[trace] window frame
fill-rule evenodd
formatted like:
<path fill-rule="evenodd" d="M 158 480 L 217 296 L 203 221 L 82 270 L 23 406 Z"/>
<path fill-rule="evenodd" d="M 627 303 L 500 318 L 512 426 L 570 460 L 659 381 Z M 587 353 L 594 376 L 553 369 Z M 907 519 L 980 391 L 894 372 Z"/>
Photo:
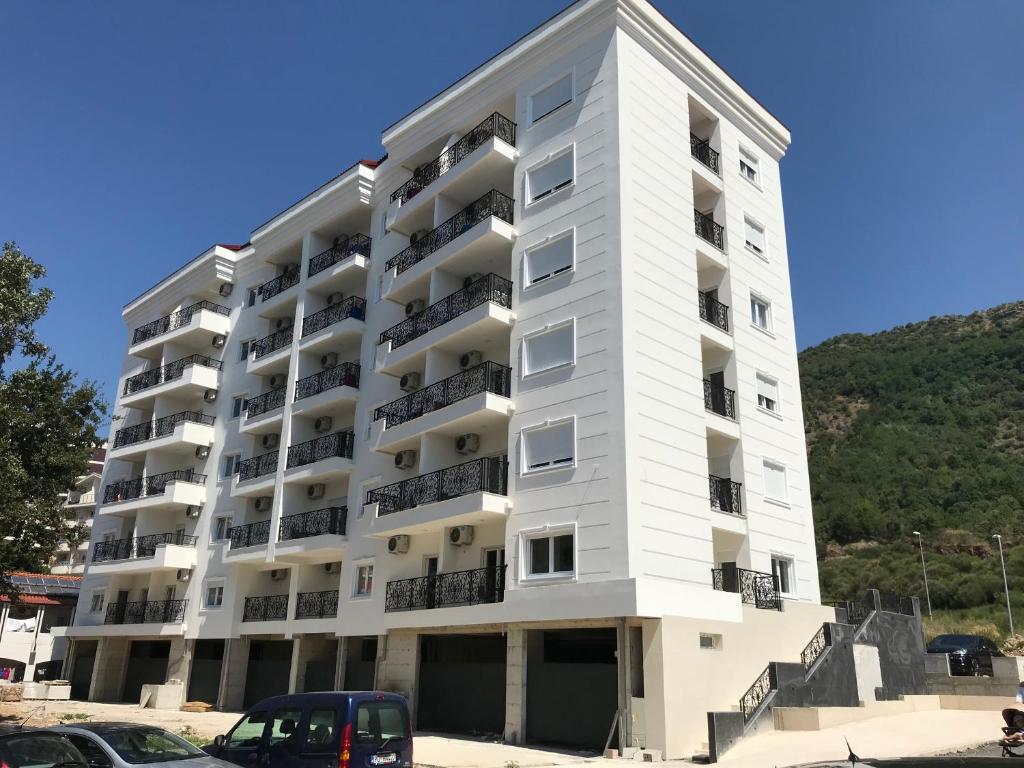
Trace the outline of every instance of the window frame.
<path fill-rule="evenodd" d="M 245 308 L 253 308 L 258 302 L 258 286 L 247 287 Z"/>
<path fill-rule="evenodd" d="M 207 579 L 203 584 L 202 603 L 202 611 L 218 611 L 224 609 L 224 603 L 226 587 L 226 579 L 221 577 Z M 220 588 L 220 603 L 216 605 L 209 604 L 209 593 L 211 589 L 216 589 Z"/>
<path fill-rule="evenodd" d="M 90 595 L 90 599 L 89 614 L 102 614 L 105 607 L 105 590 L 100 589 L 98 590 L 93 590 Z"/>
<path fill-rule="evenodd" d="M 739 175 L 758 189 L 762 189 L 761 181 L 762 177 L 762 170 L 760 164 L 760 158 L 753 152 L 742 145 L 739 145 Z M 744 165 L 750 168 L 754 171 L 754 178 L 750 178 L 743 170 Z"/>
<path fill-rule="evenodd" d="M 223 454 L 223 463 L 220 469 L 221 475 L 220 479 L 231 481 L 238 473 L 238 466 L 241 461 L 241 452 L 231 452 Z M 232 469 L 230 473 L 225 472 L 229 462 Z"/>
<path fill-rule="evenodd" d="M 550 236 L 524 249 L 522 262 L 523 266 L 523 282 L 524 290 L 546 283 L 550 283 L 553 279 L 563 275 L 575 273 L 576 267 L 576 249 L 575 226 Z M 535 252 L 540 251 L 568 238 L 570 242 L 570 256 L 568 266 L 535 279 L 532 277 L 530 265 L 530 255 Z"/>
<path fill-rule="evenodd" d="M 521 355 L 520 372 L 521 378 L 525 380 L 560 369 L 575 367 L 577 359 L 577 349 L 576 316 L 547 325 L 542 328 L 524 334 L 521 343 Z M 571 340 L 571 348 L 568 360 L 535 370 L 528 370 L 527 366 L 528 354 L 528 345 L 530 341 L 538 337 L 548 335 L 562 331 L 566 327 L 570 328 Z"/>
<path fill-rule="evenodd" d="M 790 507 L 789 496 L 788 466 L 783 462 L 766 456 L 762 458 L 762 496 L 765 501 L 781 506 Z M 768 488 L 767 474 L 766 470 L 770 467 L 781 470 L 784 490 L 786 494 L 786 498 L 779 498 L 775 496 L 769 495 Z"/>
<path fill-rule="evenodd" d="M 767 298 L 763 295 L 754 291 L 750 291 L 750 321 L 752 326 L 762 332 L 774 336 L 773 309 L 771 300 Z M 755 301 L 765 306 L 765 317 L 766 325 L 762 326 L 756 322 L 753 304 Z"/>
<path fill-rule="evenodd" d="M 367 599 L 371 598 L 373 593 L 374 573 L 374 567 L 375 563 L 373 559 L 365 559 L 353 563 L 353 574 L 352 595 L 353 599 Z M 367 569 L 369 572 L 369 588 L 365 592 L 361 591 L 362 579 L 360 573 Z"/>
<path fill-rule="evenodd" d="M 240 419 L 245 417 L 247 409 L 248 392 L 232 395 L 232 406 L 230 420 Z M 236 405 L 238 406 L 236 414 Z"/>
<path fill-rule="evenodd" d="M 796 578 L 796 563 L 795 558 L 791 555 L 774 551 L 770 553 L 771 571 L 773 578 L 777 579 L 779 593 L 782 597 L 787 598 L 794 599 L 798 597 L 798 593 L 795 589 L 797 581 Z M 788 591 L 782 589 L 782 579 L 778 577 L 776 569 L 776 562 L 783 562 L 787 564 L 788 568 L 787 578 L 788 578 L 790 590 Z"/>
<path fill-rule="evenodd" d="M 757 407 L 759 411 L 781 419 L 783 415 L 782 410 L 781 389 L 781 385 L 778 378 L 762 371 L 758 370 L 755 373 L 755 393 L 757 400 Z M 768 407 L 761 404 L 760 383 L 762 380 L 774 386 L 775 390 L 774 409 Z"/>
<path fill-rule="evenodd" d="M 563 73 L 547 81 L 531 91 L 527 97 L 527 123 L 530 128 L 573 103 L 576 95 L 574 69 L 570 68 L 568 72 Z M 534 97 L 541 92 L 567 79 L 569 80 L 569 99 L 561 104 L 538 116 L 534 116 Z"/>
<path fill-rule="evenodd" d="M 520 555 L 520 580 L 527 583 L 559 581 L 574 581 L 578 579 L 579 559 L 578 536 L 577 523 L 550 524 L 540 527 L 520 530 L 518 540 Z M 572 571 L 551 571 L 555 566 L 554 539 L 566 535 L 572 536 Z M 549 571 L 542 573 L 532 573 L 532 542 L 542 539 L 548 539 Z"/>
<path fill-rule="evenodd" d="M 768 262 L 767 227 L 758 220 L 751 216 L 744 214 L 744 247 L 750 252 L 762 259 Z M 747 231 L 748 227 L 752 228 L 760 232 L 762 244 L 762 248 L 758 251 L 757 247 L 751 244 L 747 236 Z"/>
<path fill-rule="evenodd" d="M 524 427 L 520 431 L 520 476 L 524 477 L 577 468 L 578 455 L 577 445 L 578 441 L 576 415 L 550 420 Z M 573 453 L 571 461 L 537 467 L 532 469 L 527 467 L 527 437 L 528 433 L 556 428 L 566 424 L 571 425 Z"/>
<path fill-rule="evenodd" d="M 230 540 L 230 532 L 233 522 L 234 513 L 224 513 L 213 516 L 211 521 L 210 532 L 210 542 L 214 544 L 225 542 Z M 216 536 L 218 520 L 225 520 L 226 524 L 224 530 L 224 537 L 220 538 Z"/>
<path fill-rule="evenodd" d="M 558 150 L 552 152 L 526 169 L 524 173 L 524 177 L 526 208 L 550 199 L 557 194 L 575 186 L 577 170 L 576 166 L 575 141 Z M 567 154 L 571 155 L 571 168 L 570 177 L 567 181 L 546 190 L 538 197 L 534 196 L 532 186 L 531 176 L 537 169 L 555 162 Z"/>

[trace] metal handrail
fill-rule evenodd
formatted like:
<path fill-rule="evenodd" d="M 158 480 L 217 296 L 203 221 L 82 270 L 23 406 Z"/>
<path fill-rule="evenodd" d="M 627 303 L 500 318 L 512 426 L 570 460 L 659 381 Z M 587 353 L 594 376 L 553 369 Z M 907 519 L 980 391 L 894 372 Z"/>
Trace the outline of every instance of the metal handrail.
<path fill-rule="evenodd" d="M 730 479 L 709 475 L 709 495 L 711 507 L 719 511 L 740 516 L 744 514 L 742 506 L 742 484 L 735 482 Z"/>
<path fill-rule="evenodd" d="M 243 622 L 256 621 L 279 620 L 287 619 L 288 607 L 288 594 L 280 595 L 245 597 L 242 620 Z"/>
<path fill-rule="evenodd" d="M 342 237 L 336 238 L 334 244 L 329 248 L 310 258 L 306 277 L 311 277 L 327 269 L 341 261 L 353 255 L 360 255 L 369 258 L 371 249 L 371 240 L 368 236 L 361 234 L 356 234 L 349 237 Z"/>
<path fill-rule="evenodd" d="M 222 362 L 202 354 L 193 354 L 155 369 L 151 369 L 127 378 L 125 382 L 123 394 L 130 395 L 140 391 L 181 377 L 185 368 L 191 365 L 200 365 L 217 370 L 222 370 Z"/>
<path fill-rule="evenodd" d="M 321 436 L 289 447 L 287 453 L 286 468 L 291 468 L 307 465 L 328 458 L 337 457 L 351 459 L 353 454 L 354 442 L 354 431 L 350 429 Z"/>
<path fill-rule="evenodd" d="M 291 540 L 326 534 L 345 535 L 346 531 L 348 506 L 334 506 L 281 517 L 279 528 L 279 541 Z"/>
<path fill-rule="evenodd" d="M 714 221 L 712 217 L 694 209 L 695 230 L 695 234 L 724 252 L 725 249 L 725 231 L 723 226 Z"/>
<path fill-rule="evenodd" d="M 182 309 L 136 328 L 133 333 L 132 345 L 134 345 L 179 328 L 190 323 L 193 315 L 202 310 L 207 310 L 223 316 L 229 316 L 231 310 L 227 307 L 222 306 L 209 301 L 204 300 L 195 303 Z"/>
<path fill-rule="evenodd" d="M 283 387 L 270 390 L 255 397 L 247 399 L 246 404 L 246 412 L 247 418 L 252 418 L 281 407 L 285 404 L 286 396 L 286 389 Z"/>
<path fill-rule="evenodd" d="M 705 409 L 731 419 L 736 419 L 735 400 L 735 391 L 724 386 L 715 383 L 708 379 L 704 379 L 703 384 Z"/>
<path fill-rule="evenodd" d="M 228 532 L 229 544 L 229 549 L 234 549 L 265 544 L 269 543 L 270 520 L 264 520 L 237 526 L 231 526 Z"/>
<path fill-rule="evenodd" d="M 158 623 L 167 624 L 183 622 L 187 600 L 176 600 L 127 602 L 114 602 L 107 606 L 104 624 L 125 624 Z"/>
<path fill-rule="evenodd" d="M 301 336 L 303 338 L 348 318 L 353 318 L 359 320 L 365 320 L 366 301 L 362 297 L 350 296 L 341 301 L 303 318 Z"/>
<path fill-rule="evenodd" d="M 709 140 L 702 139 L 691 132 L 690 136 L 691 148 L 691 155 L 714 172 L 720 175 L 720 154 L 710 146 Z"/>
<path fill-rule="evenodd" d="M 136 478 L 116 481 L 105 486 L 103 504 L 113 503 L 161 494 L 163 493 L 166 485 L 171 482 L 185 482 L 197 484 L 205 484 L 208 476 L 189 470 L 176 470 L 163 473 Z"/>
<path fill-rule="evenodd" d="M 488 392 L 505 397 L 510 396 L 511 368 L 490 361 L 486 361 L 375 409 L 373 416 L 374 421 L 385 419 L 385 428 L 389 429 L 482 392 Z"/>
<path fill-rule="evenodd" d="M 713 325 L 726 332 L 729 332 L 729 307 L 716 299 L 708 292 L 704 292 L 698 291 L 698 301 L 699 315 L 700 319 Z"/>
<path fill-rule="evenodd" d="M 338 615 L 339 590 L 326 590 L 315 592 L 303 592 L 297 593 L 295 619 L 315 618 L 332 618 Z"/>
<path fill-rule="evenodd" d="M 262 297 L 260 301 L 265 301 L 279 294 L 298 283 L 301 277 L 300 270 L 296 269 L 287 269 L 281 274 L 271 279 L 257 288 L 257 293 Z"/>
<path fill-rule="evenodd" d="M 366 498 L 366 504 L 378 503 L 378 515 L 391 514 L 418 506 L 459 497 L 472 493 L 483 492 L 506 496 L 507 490 L 508 456 L 484 457 L 368 491 Z"/>
<path fill-rule="evenodd" d="M 251 479 L 269 474 L 276 471 L 278 462 L 279 450 L 274 450 L 247 459 L 240 462 L 238 466 L 238 482 L 246 481 Z"/>
<path fill-rule="evenodd" d="M 296 382 L 295 397 L 296 401 L 310 397 L 330 389 L 342 386 L 359 388 L 361 368 L 359 362 L 345 362 L 300 379 Z"/>
<path fill-rule="evenodd" d="M 291 326 L 277 331 L 252 343 L 250 348 L 254 361 L 288 345 L 292 342 L 294 331 L 294 327 Z"/>
<path fill-rule="evenodd" d="M 113 443 L 114 449 L 165 436 L 174 432 L 177 424 L 186 422 L 212 426 L 215 422 L 215 417 L 204 414 L 198 411 L 184 411 L 156 419 L 124 427 L 116 431 Z"/>
<path fill-rule="evenodd" d="M 502 565 L 432 575 L 387 582 L 385 600 L 385 612 L 495 603 L 503 601 L 506 566 Z"/>
<path fill-rule="evenodd" d="M 156 548 L 161 545 L 197 546 L 197 536 L 174 532 L 172 533 L 151 534 L 145 536 L 97 542 L 94 546 L 92 562 L 145 558 L 155 556 Z"/>

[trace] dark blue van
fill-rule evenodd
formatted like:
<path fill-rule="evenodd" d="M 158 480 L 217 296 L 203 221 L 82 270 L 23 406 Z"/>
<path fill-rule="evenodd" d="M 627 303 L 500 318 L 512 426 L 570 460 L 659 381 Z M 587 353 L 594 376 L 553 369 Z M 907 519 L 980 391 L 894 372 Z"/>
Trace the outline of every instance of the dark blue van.
<path fill-rule="evenodd" d="M 226 735 L 216 737 L 213 744 L 203 748 L 211 755 L 247 768 L 372 768 L 376 766 L 393 766 L 397 768 L 413 768 L 413 741 L 408 706 L 404 696 L 385 692 L 319 692 L 277 696 L 265 699 L 249 709 Z"/>

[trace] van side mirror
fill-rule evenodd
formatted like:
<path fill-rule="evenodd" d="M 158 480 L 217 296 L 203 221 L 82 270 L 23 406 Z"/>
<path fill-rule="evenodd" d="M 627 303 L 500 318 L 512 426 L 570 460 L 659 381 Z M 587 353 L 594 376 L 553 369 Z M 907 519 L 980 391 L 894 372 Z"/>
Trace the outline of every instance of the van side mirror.
<path fill-rule="evenodd" d="M 213 743 L 217 747 L 222 747 L 225 742 L 225 735 L 218 735 L 214 737 Z"/>

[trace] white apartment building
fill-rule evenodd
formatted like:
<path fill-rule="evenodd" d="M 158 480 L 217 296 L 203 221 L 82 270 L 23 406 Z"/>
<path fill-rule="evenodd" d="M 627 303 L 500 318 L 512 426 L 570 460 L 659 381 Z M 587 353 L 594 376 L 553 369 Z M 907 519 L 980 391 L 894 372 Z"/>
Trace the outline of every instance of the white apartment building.
<path fill-rule="evenodd" d="M 142 684 L 181 680 L 183 697 L 235 710 L 277 692 L 377 687 L 406 693 L 421 730 L 498 733 L 511 742 L 601 747 L 616 716 L 620 742 L 688 757 L 707 740 L 707 711 L 732 707 L 769 660 L 794 658 L 832 611 L 820 606 L 779 167 L 790 140 L 788 129 L 645 0 L 580 0 L 383 131 L 384 160 L 356 164 L 252 232 L 245 246 L 214 246 L 128 304 L 123 313 L 129 334 L 110 446 L 69 664 L 92 667 L 92 699 L 137 700 Z"/>
<path fill-rule="evenodd" d="M 101 482 L 106 446 L 93 448 L 85 474 L 76 477 L 73 486 L 62 496 L 61 503 L 66 525 L 70 531 L 74 531 L 76 535 L 67 540 L 62 541 L 51 559 L 50 572 L 56 574 L 83 574 L 97 505 L 97 498 L 101 493 Z M 84 537 L 78 541 L 77 532 L 81 530 Z"/>

